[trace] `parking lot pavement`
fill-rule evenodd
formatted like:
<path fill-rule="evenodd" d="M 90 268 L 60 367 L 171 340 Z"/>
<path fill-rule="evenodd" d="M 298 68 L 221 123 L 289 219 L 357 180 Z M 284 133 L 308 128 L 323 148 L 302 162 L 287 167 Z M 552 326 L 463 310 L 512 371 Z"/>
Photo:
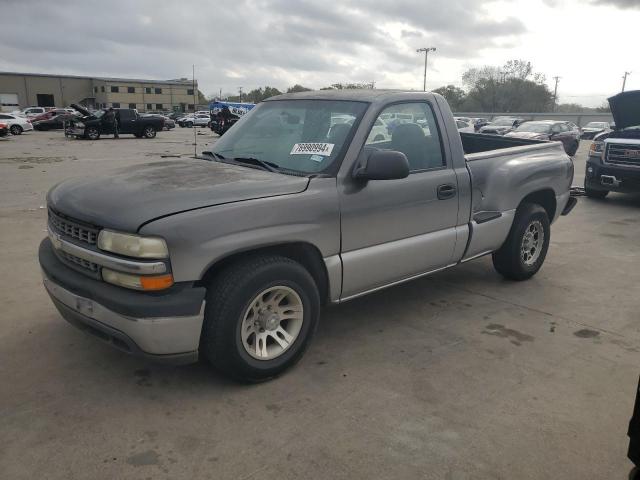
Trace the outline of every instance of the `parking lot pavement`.
<path fill-rule="evenodd" d="M 60 134 L 35 132 L 0 142 L 0 305 L 0 477 L 8 479 L 276 478 L 283 479 L 371 478 L 480 479 L 624 479 L 631 466 L 626 459 L 626 427 L 631 414 L 640 365 L 638 224 L 640 197 L 611 194 L 604 202 L 581 198 L 571 215 L 554 224 L 549 254 L 542 270 L 530 282 L 508 283 L 493 271 L 489 257 L 326 310 L 314 342 L 299 365 L 275 381 L 253 386 L 232 384 L 201 364 L 178 368 L 158 366 L 124 355 L 79 332 L 61 319 L 42 288 L 36 252 L 46 225 L 45 193 L 50 186 L 70 176 L 104 174 L 117 167 L 160 159 L 164 155 L 192 154 L 193 130 L 160 133 L 155 140 L 131 139 L 88 141 L 65 140 Z M 582 182 L 587 141 L 576 157 L 576 184 Z M 202 129 L 199 144 L 211 140 L 211 134 Z"/>

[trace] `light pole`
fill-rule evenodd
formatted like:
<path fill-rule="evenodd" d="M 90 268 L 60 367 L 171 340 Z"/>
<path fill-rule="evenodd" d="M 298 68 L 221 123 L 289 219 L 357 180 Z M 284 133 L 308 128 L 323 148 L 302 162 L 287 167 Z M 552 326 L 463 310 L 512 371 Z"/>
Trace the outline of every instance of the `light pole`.
<path fill-rule="evenodd" d="M 633 72 L 626 72 L 625 70 L 623 78 L 622 91 L 623 93 L 625 90 L 627 77 Z"/>
<path fill-rule="evenodd" d="M 431 51 L 435 52 L 437 48 L 433 47 L 428 47 L 426 48 L 421 48 L 416 50 L 417 53 L 421 53 L 424 52 L 425 54 L 424 72 L 423 91 L 426 91 L 426 75 L 427 71 L 428 53 Z"/>

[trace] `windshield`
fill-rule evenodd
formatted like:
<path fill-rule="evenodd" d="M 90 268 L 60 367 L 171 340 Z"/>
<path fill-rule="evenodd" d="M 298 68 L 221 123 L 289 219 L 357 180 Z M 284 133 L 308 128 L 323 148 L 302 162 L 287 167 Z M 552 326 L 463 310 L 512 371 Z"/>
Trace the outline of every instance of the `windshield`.
<path fill-rule="evenodd" d="M 99 119 L 100 118 L 106 113 L 104 110 L 98 110 L 94 112 L 93 111 L 93 116 L 94 116 Z"/>
<path fill-rule="evenodd" d="M 551 133 L 551 125 L 546 123 L 526 122 L 517 128 L 516 131 L 521 132 L 547 133 Z"/>
<path fill-rule="evenodd" d="M 606 124 L 602 122 L 590 122 L 584 127 L 587 128 L 606 128 Z"/>
<path fill-rule="evenodd" d="M 255 158 L 275 165 L 279 168 L 310 174 L 324 171 L 339 158 L 351 133 L 356 127 L 368 104 L 360 102 L 321 100 L 281 100 L 264 102 L 259 104 L 213 145 L 211 151 L 228 159 L 239 158 Z"/>
<path fill-rule="evenodd" d="M 515 120 L 506 118 L 500 118 L 502 119 L 497 119 L 492 122 L 492 125 L 499 126 L 512 126 Z"/>

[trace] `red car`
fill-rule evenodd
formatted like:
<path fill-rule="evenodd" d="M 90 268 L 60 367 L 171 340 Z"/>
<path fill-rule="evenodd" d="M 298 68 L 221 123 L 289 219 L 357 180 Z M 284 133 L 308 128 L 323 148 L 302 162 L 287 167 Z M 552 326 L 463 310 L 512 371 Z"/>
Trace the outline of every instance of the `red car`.
<path fill-rule="evenodd" d="M 5 123 L 0 123 L 0 137 L 4 137 L 8 135 L 9 131 L 8 125 Z"/>
<path fill-rule="evenodd" d="M 52 109 L 43 113 L 29 118 L 29 121 L 33 123 L 34 122 L 44 120 L 48 120 L 58 115 L 69 114 L 74 113 L 73 110 L 63 109 Z"/>

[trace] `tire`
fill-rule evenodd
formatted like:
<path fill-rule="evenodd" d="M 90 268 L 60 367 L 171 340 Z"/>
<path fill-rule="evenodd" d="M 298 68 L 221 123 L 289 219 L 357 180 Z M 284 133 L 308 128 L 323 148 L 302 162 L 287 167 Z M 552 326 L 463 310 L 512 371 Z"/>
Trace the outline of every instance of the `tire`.
<path fill-rule="evenodd" d="M 188 128 L 192 128 L 194 124 L 192 122 L 188 122 L 184 125 Z"/>
<path fill-rule="evenodd" d="M 509 279 L 519 281 L 528 279 L 535 275 L 542 266 L 547 254 L 550 238 L 550 222 L 546 210 L 538 204 L 525 203 L 518 207 L 512 227 L 506 240 L 500 249 L 492 254 L 494 267 L 500 274 Z M 531 248 L 525 250 L 525 241 Z"/>
<path fill-rule="evenodd" d="M 204 321 L 200 344 L 200 352 L 216 369 L 225 375 L 244 382 L 259 382 L 275 377 L 294 365 L 301 357 L 312 339 L 318 324 L 320 305 L 318 289 L 312 277 L 302 265 L 288 258 L 274 255 L 250 257 L 223 270 L 211 283 L 208 289 Z M 290 305 L 297 318 L 283 319 L 264 310 L 258 315 L 256 306 L 259 301 L 264 309 L 268 299 L 278 292 L 288 295 L 273 305 L 272 310 Z M 249 332 L 243 342 L 242 331 Z M 279 332 L 283 328 L 290 339 Z M 280 337 L 281 341 L 276 341 L 275 335 Z M 284 348 L 281 342 L 289 345 Z"/>
<path fill-rule="evenodd" d="M 156 132 L 155 128 L 151 126 L 146 126 L 148 127 L 145 127 L 142 134 L 145 138 L 150 139 L 155 138 L 156 136 Z"/>
<path fill-rule="evenodd" d="M 607 190 L 598 190 L 592 189 L 588 187 L 585 184 L 585 195 L 590 198 L 595 199 L 603 199 L 608 195 L 609 191 Z"/>
<path fill-rule="evenodd" d="M 19 125 L 15 124 L 17 125 L 12 125 L 10 128 L 10 133 L 13 135 L 19 135 L 23 133 L 23 128 Z"/>
<path fill-rule="evenodd" d="M 570 148 L 568 149 L 567 154 L 572 157 L 575 156 L 579 148 L 579 142 L 574 142 L 576 143 L 572 144 Z"/>
<path fill-rule="evenodd" d="M 85 137 L 91 140 L 97 140 L 100 138 L 100 134 L 99 130 L 95 127 L 88 127 L 85 131 Z"/>

